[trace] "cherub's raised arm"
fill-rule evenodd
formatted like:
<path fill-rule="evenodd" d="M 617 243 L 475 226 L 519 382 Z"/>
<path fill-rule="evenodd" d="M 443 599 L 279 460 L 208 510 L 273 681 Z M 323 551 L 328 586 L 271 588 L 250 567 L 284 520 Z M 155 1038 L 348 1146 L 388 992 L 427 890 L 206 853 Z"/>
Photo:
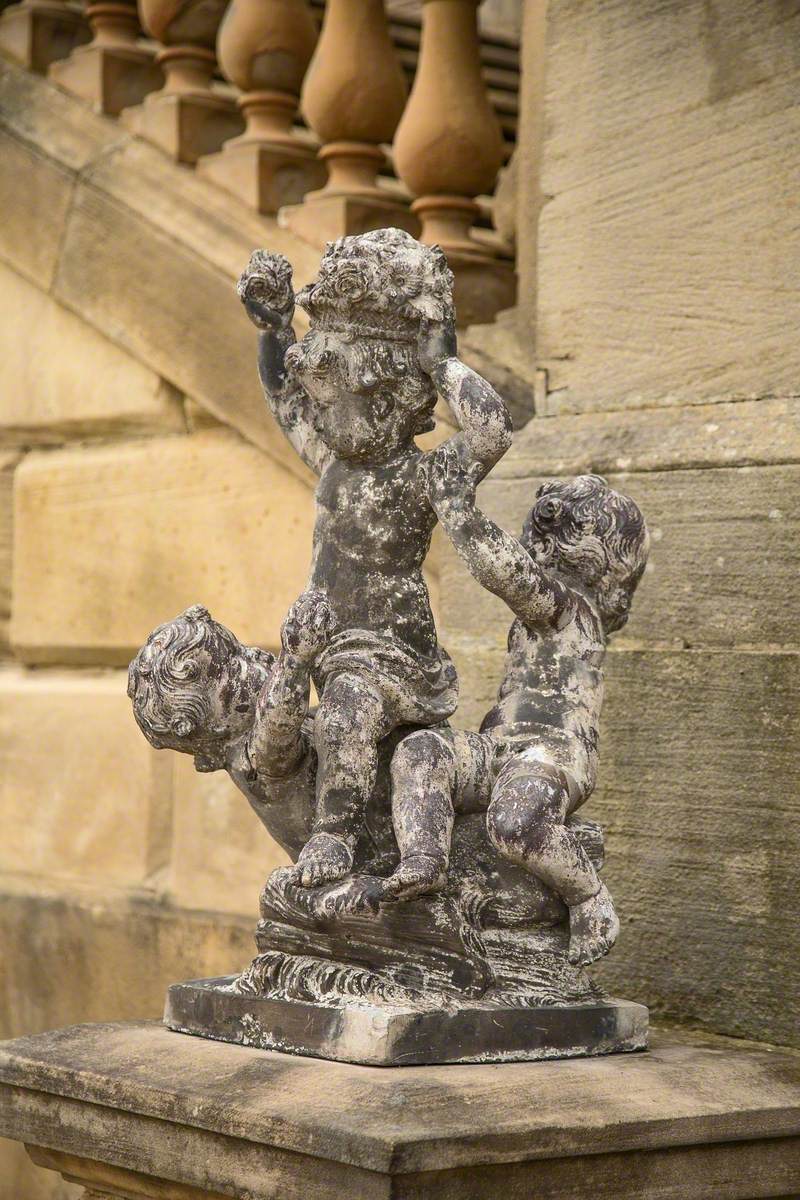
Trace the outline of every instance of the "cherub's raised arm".
<path fill-rule="evenodd" d="M 282 649 L 269 678 L 263 686 L 257 702 L 254 723 L 248 742 L 248 756 L 253 767 L 272 777 L 285 777 L 292 774 L 307 752 L 307 744 L 301 728 L 309 710 L 311 667 L 316 656 L 327 644 L 335 628 L 336 620 L 331 606 L 325 593 L 311 591 L 301 595 L 291 608 L 281 630 Z"/>
<path fill-rule="evenodd" d="M 458 446 L 463 445 L 474 464 L 477 478 L 482 479 L 508 450 L 512 440 L 512 422 L 505 403 L 492 386 L 457 357 L 455 328 L 452 319 L 436 323 L 423 321 L 419 337 L 420 364 L 431 378 L 439 394 L 448 404 L 461 431 L 451 440 Z"/>
<path fill-rule="evenodd" d="M 490 520 L 475 504 L 475 464 L 471 464 L 460 448 L 451 441 L 429 455 L 422 468 L 427 484 L 429 499 L 456 550 L 472 575 L 482 587 L 500 597 L 516 615 L 528 625 L 552 625 L 573 605 L 569 590 L 539 566 L 518 540 Z"/>
<path fill-rule="evenodd" d="M 259 331 L 258 368 L 262 385 L 270 410 L 290 443 L 307 465 L 317 473 L 321 473 L 330 459 L 330 453 L 321 438 L 313 420 L 312 403 L 304 388 L 287 373 L 285 362 L 286 351 L 296 340 L 292 324 L 294 301 L 291 266 L 284 256 L 256 250 L 238 283 L 238 293 L 251 320 Z"/>

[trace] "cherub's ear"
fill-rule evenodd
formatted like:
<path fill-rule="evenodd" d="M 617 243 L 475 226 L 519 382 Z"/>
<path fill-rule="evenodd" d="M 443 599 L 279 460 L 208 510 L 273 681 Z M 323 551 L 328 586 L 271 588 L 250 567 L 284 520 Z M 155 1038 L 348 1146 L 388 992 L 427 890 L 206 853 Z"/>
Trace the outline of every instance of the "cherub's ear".
<path fill-rule="evenodd" d="M 194 723 L 187 717 L 178 717 L 172 724 L 172 730 L 178 737 L 185 738 L 189 736 L 194 731 L 195 727 Z"/>

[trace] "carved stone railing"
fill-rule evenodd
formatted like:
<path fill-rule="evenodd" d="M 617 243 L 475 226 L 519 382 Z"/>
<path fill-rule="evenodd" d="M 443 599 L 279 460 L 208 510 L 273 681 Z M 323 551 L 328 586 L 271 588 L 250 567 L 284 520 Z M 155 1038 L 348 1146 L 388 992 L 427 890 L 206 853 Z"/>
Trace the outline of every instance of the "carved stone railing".
<path fill-rule="evenodd" d="M 157 89 L 163 82 L 163 74 L 155 59 L 154 48 L 143 44 L 135 0 L 100 0 L 86 4 L 86 15 L 92 34 L 91 42 L 76 49 L 66 58 L 51 65 L 49 75 L 60 86 L 104 113 L 116 116 L 125 108 L 140 103 L 148 93 Z"/>
<path fill-rule="evenodd" d="M 77 46 L 89 40 L 90 34 L 81 5 L 73 0 L 24 0 L 5 8 L 0 26 L 0 49 L 11 58 L 31 70 L 44 73 L 51 63 L 66 57 Z"/>
<path fill-rule="evenodd" d="M 515 142 L 518 71 L 517 49 L 509 40 L 478 33 L 478 0 L 421 0 L 422 16 L 391 0 L 137 0 L 51 0 L 21 0 L 0 13 L 0 50 L 107 114 L 120 116 L 126 126 L 260 213 L 274 214 L 299 237 L 318 245 L 341 235 L 396 225 L 444 248 L 455 274 L 459 317 L 463 323 L 488 320 L 514 301 L 513 248 L 492 227 L 492 195 L 501 166 L 508 161 Z"/>
<path fill-rule="evenodd" d="M 316 146 L 295 125 L 302 82 L 317 41 L 317 24 L 305 0 L 236 0 L 229 7 L 218 38 L 218 55 L 225 77 L 240 90 L 239 105 L 248 123 L 243 135 L 227 143 L 219 154 L 202 159 L 198 172 L 263 213 L 275 213 L 285 205 L 298 203 L 307 191 L 323 185 L 326 175 L 324 165 L 317 159 Z"/>
<path fill-rule="evenodd" d="M 391 142 L 406 103 L 407 91 L 404 76 L 389 35 L 383 0 L 328 0 L 321 36 L 302 90 L 302 113 L 321 143 L 319 154 L 328 169 L 328 181 L 322 190 L 306 197 L 302 205 L 287 214 L 289 226 L 300 235 L 319 244 L 336 237 L 394 225 L 416 232 L 416 224 L 407 205 L 377 185 L 378 172 L 387 164 L 383 145 Z"/>

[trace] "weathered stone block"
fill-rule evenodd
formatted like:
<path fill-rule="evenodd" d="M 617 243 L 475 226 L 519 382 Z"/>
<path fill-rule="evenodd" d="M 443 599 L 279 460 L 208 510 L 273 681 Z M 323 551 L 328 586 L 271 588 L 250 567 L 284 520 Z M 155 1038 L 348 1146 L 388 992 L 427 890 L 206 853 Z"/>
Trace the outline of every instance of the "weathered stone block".
<path fill-rule="evenodd" d="M 13 452 L 0 452 L 0 654 L 8 645 L 9 622 L 11 602 L 12 550 L 13 540 L 13 473 L 20 456 Z"/>
<path fill-rule="evenodd" d="M 203 1194 L 324 1200 L 481 1200 L 502 1196 L 634 1200 L 738 1200 L 788 1194 L 800 1172 L 800 1068 L 794 1056 L 728 1041 L 663 1035 L 651 1053 L 582 1062 L 399 1068 L 379 1071 L 211 1042 L 139 1022 L 64 1029 L 4 1044 L 0 1058 L 0 1121 L 5 1132 L 29 1144 L 35 1160 L 86 1183 L 92 1192 L 198 1200 Z"/>
<path fill-rule="evenodd" d="M 619 943 L 597 975 L 605 987 L 624 987 L 663 1018 L 761 1040 L 800 1046 L 800 940 L 791 898 L 800 893 L 800 766 L 796 750 L 800 733 L 800 657 L 795 653 L 618 653 L 610 655 L 602 740 L 603 754 L 598 790 L 585 812 L 604 826 L 607 852 L 606 878 L 619 906 L 623 927 Z"/>
<path fill-rule="evenodd" d="M 17 472 L 16 520 L 12 638 L 18 654 L 27 661 L 126 664 L 154 626 L 200 600 L 243 640 L 276 647 L 280 624 L 289 606 L 302 589 L 307 568 L 313 516 L 311 494 L 297 478 L 231 432 L 211 432 L 89 449 L 30 454 Z"/>
<path fill-rule="evenodd" d="M 45 289 L 50 288 L 54 275 L 74 181 L 67 171 L 0 128 L 0 213 L 0 257 Z"/>
<path fill-rule="evenodd" d="M 240 971 L 253 957 L 253 920 L 222 913 L 187 913 L 144 891 L 120 892 L 101 887 L 81 886 L 40 889 L 24 878 L 5 875 L 0 879 L 0 941 L 3 946 L 3 970 L 0 976 L 0 1028 L 8 1037 L 68 1024 L 105 1019 L 160 1018 L 168 985 L 176 979 L 190 978 L 194 973 L 212 975 Z"/>
<path fill-rule="evenodd" d="M 59 441 L 76 436 L 185 430 L 185 420 L 178 395 L 155 374 L 9 268 L 0 266 L 0 389 L 4 398 L 0 418 L 0 440 L 29 443 Z"/>
<path fill-rule="evenodd" d="M 145 884 L 168 861 L 171 830 L 171 762 L 154 752 L 140 735 L 130 712 L 124 673 L 89 675 L 61 672 L 28 672 L 10 667 L 0 672 L 0 809 L 3 813 L 4 834 L 0 848 L 0 871 L 73 878 L 117 885 Z"/>
<path fill-rule="evenodd" d="M 185 908 L 223 911 L 244 914 L 254 921 L 257 912 L 260 892 L 272 868 L 289 863 L 289 859 L 266 832 L 243 795 L 224 772 L 198 775 L 189 756 L 172 756 L 175 785 L 175 818 L 170 877 L 170 890 L 176 902 Z"/>
<path fill-rule="evenodd" d="M 196 971 L 218 974 L 241 969 L 252 956 L 252 920 L 238 920 L 222 915 L 189 915 L 140 896 L 113 898 L 106 887 L 78 896 L 48 889 L 49 894 L 35 895 L 11 890 L 12 879 L 6 875 L 0 883 L 0 943 L 4 949 L 0 966 L 0 1027 L 4 1036 L 101 1019 L 158 1018 L 168 985 L 176 979 L 189 977 Z M 60 1176 L 32 1165 L 20 1144 L 0 1139 L 0 1200 L 78 1200 L 84 1192 L 62 1181 Z"/>
<path fill-rule="evenodd" d="M 548 412 L 660 405 L 796 392 L 800 363 L 800 342 L 786 333 L 800 323 L 800 295 L 793 281 L 800 243 L 795 207 L 798 184 L 796 99 L 800 74 L 795 48 L 800 30 L 800 12 L 751 0 L 737 0 L 722 10 L 698 0 L 676 6 L 650 2 L 632 5 L 620 0 L 587 9 L 579 0 L 559 0 L 547 10 L 545 125 L 540 188 L 547 201 L 542 210 L 533 202 L 526 215 L 531 243 L 538 223 L 538 359 L 549 370 Z"/>
<path fill-rule="evenodd" d="M 800 461 L 800 396 L 685 406 L 677 415 L 674 409 L 626 410 L 557 416 L 534 420 L 516 434 L 511 452 L 499 463 L 490 480 L 523 479 L 590 472 L 606 475 L 633 471 L 638 472 L 784 464 Z"/>
<path fill-rule="evenodd" d="M 231 221 L 229 200 L 213 186 L 179 172 L 159 151 L 140 142 L 108 156 L 92 168 L 90 185 L 78 185 L 64 240 L 55 292 L 57 298 L 226 423 L 231 424 L 307 482 L 312 477 L 286 443 L 269 414 L 256 373 L 256 337 L 240 306 L 233 284 L 255 246 L 266 244 L 289 255 L 296 266 L 295 278 L 299 287 L 313 267 L 303 261 L 314 253 L 271 224 L 243 214 Z M 141 263 L 157 263 L 157 270 L 142 272 Z"/>
<path fill-rule="evenodd" d="M 0 123 L 12 136 L 38 150 L 39 154 L 51 159 L 70 172 L 80 172 L 94 159 L 107 153 L 111 146 L 130 140 L 128 135 L 116 124 L 108 121 L 45 81 L 8 62 L 0 61 Z"/>

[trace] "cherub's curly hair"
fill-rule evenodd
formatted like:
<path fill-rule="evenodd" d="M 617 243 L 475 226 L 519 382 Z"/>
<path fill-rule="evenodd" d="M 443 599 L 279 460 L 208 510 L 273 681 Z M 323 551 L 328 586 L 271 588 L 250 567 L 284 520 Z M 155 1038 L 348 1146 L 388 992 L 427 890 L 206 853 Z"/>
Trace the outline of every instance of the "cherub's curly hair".
<path fill-rule="evenodd" d="M 155 746 L 191 750 L 200 738 L 214 732 L 209 727 L 213 719 L 208 683 L 219 679 L 232 658 L 238 656 L 253 658 L 261 656 L 265 652 L 241 644 L 231 631 L 213 619 L 207 609 L 201 605 L 193 605 L 176 618 L 156 628 L 130 664 L 127 690 L 133 704 L 136 721 L 148 740 Z"/>
<path fill-rule="evenodd" d="M 567 573 L 575 576 L 594 591 L 605 632 L 609 634 L 622 628 L 627 621 L 633 595 L 646 565 L 649 551 L 649 536 L 643 515 L 633 499 L 612 489 L 601 476 L 583 475 L 567 480 L 552 480 L 541 485 L 536 493 L 537 501 L 524 524 L 523 541 L 544 544 L 550 559 Z"/>
<path fill-rule="evenodd" d="M 295 301 L 308 312 L 313 326 L 331 332 L 353 327 L 362 335 L 414 341 L 421 319 L 437 321 L 453 319 L 455 315 L 453 293 L 454 277 L 440 246 L 423 244 L 406 232 L 396 228 L 384 228 L 362 234 L 347 236 L 327 244 L 316 280 L 298 293 Z"/>

